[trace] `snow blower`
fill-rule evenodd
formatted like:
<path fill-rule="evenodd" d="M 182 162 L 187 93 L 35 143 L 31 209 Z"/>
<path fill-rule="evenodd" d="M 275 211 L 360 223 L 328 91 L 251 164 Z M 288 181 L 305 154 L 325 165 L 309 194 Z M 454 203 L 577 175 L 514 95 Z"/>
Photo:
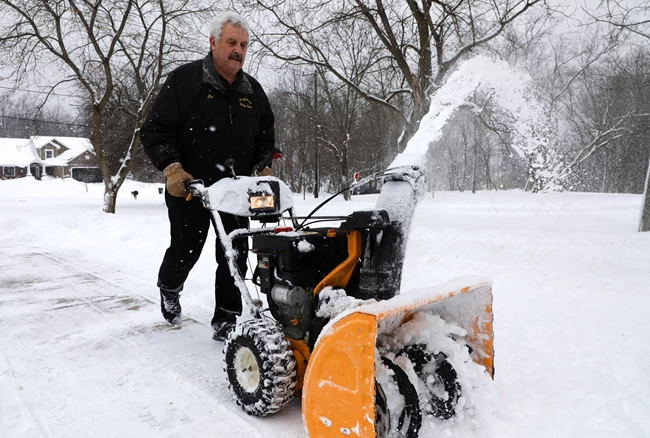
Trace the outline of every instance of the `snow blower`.
<path fill-rule="evenodd" d="M 263 416 L 279 411 L 295 396 L 302 397 L 303 418 L 310 438 L 325 438 L 353 435 L 363 437 L 418 436 L 423 414 L 448 419 L 455 415 L 456 403 L 464 390 L 456 380 L 456 373 L 445 352 L 431 343 L 421 342 L 405 345 L 377 340 L 391 338 L 392 334 L 425 315 L 452 323 L 465 330 L 450 337 L 469 351 L 473 360 L 493 376 L 492 285 L 486 278 L 473 277 L 403 294 L 399 293 L 406 240 L 415 208 L 424 186 L 423 175 L 418 167 L 409 166 L 388 170 L 383 177 L 383 185 L 375 209 L 358 211 L 344 217 L 313 216 L 334 194 L 305 217 L 293 216 L 293 194 L 282 181 L 274 177 L 233 177 L 220 180 L 207 189 L 199 179 L 186 183 L 191 195 L 198 197 L 212 213 L 232 274 L 246 304 L 243 314 L 224 344 L 224 370 L 234 399 L 248 415 Z M 253 299 L 237 266 L 231 241 L 242 238 L 252 238 L 251 250 L 258 260 L 251 279 L 265 296 L 265 301 Z M 263 227 L 236 230 L 226 235 L 218 212 L 246 216 L 261 223 Z M 338 227 L 314 227 L 319 221 L 338 222 Z M 281 220 L 290 221 L 291 226 L 280 226 Z"/>

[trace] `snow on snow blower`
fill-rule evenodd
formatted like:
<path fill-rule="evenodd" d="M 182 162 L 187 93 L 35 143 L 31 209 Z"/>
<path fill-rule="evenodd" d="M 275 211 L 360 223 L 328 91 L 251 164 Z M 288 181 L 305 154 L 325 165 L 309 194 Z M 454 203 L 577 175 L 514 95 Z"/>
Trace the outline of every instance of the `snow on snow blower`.
<path fill-rule="evenodd" d="M 364 437 L 418 437 L 423 416 L 445 420 L 454 417 L 464 390 L 457 373 L 462 354 L 484 367 L 489 376 L 493 376 L 492 284 L 484 278 L 472 277 L 400 295 L 399 290 L 407 236 L 415 208 L 424 186 L 423 175 L 417 166 L 403 166 L 385 171 L 376 209 L 356 211 L 345 217 L 319 217 L 313 215 L 326 201 L 305 217 L 294 217 L 292 192 L 282 181 L 274 177 L 233 177 L 220 180 L 207 189 L 199 179 L 186 183 L 191 195 L 199 197 L 212 212 L 231 272 L 246 304 L 244 312 L 224 344 L 224 368 L 232 395 L 246 413 L 264 417 L 281 409 L 295 396 L 301 396 L 304 422 L 310 438 L 326 438 L 353 435 Z M 236 264 L 232 241 L 241 238 L 252 238 L 251 250 L 258 257 L 252 280 L 265 296 L 266 305 L 252 297 Z M 261 223 L 263 227 L 236 230 L 226 236 L 218 212 L 246 216 Z M 314 223 L 340 221 L 338 227 L 313 227 Z M 292 226 L 280 226 L 281 220 L 290 221 Z"/>

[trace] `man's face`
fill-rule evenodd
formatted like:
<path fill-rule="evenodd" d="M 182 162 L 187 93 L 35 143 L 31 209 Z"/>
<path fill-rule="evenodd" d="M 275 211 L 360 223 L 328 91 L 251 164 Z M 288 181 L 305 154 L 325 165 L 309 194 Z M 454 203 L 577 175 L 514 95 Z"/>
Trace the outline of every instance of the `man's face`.
<path fill-rule="evenodd" d="M 218 40 L 211 36 L 210 43 L 215 69 L 227 79 L 232 80 L 237 73 L 243 67 L 248 46 L 248 33 L 243 27 L 236 27 L 229 23 L 223 25 L 221 36 Z"/>

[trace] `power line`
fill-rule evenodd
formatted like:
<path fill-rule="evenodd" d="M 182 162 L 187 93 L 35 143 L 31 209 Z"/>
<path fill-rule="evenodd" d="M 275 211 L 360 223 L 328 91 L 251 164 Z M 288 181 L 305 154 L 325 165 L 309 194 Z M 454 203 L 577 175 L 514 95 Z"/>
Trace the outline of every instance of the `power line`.
<path fill-rule="evenodd" d="M 10 116 L 0 115 L 0 118 L 5 118 L 9 119 L 26 121 L 46 123 L 63 125 L 72 126 L 86 127 L 90 127 L 90 125 L 81 124 L 69 123 L 53 121 L 49 121 L 40 119 L 34 119 L 18 117 Z"/>
<path fill-rule="evenodd" d="M 45 91 L 33 90 L 17 88 L 4 86 L 0 86 L 1 89 L 5 89 L 15 91 L 19 91 L 35 93 L 42 94 L 49 94 L 53 96 L 79 98 L 79 96 L 71 95 L 69 94 L 51 93 Z"/>

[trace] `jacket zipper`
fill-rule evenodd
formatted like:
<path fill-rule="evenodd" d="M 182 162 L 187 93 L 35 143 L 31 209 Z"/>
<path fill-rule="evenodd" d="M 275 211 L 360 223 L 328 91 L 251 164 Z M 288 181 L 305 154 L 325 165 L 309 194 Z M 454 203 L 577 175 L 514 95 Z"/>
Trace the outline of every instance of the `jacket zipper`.
<path fill-rule="evenodd" d="M 233 105 L 229 104 L 229 112 L 230 124 L 233 125 L 232 110 L 232 106 Z"/>

